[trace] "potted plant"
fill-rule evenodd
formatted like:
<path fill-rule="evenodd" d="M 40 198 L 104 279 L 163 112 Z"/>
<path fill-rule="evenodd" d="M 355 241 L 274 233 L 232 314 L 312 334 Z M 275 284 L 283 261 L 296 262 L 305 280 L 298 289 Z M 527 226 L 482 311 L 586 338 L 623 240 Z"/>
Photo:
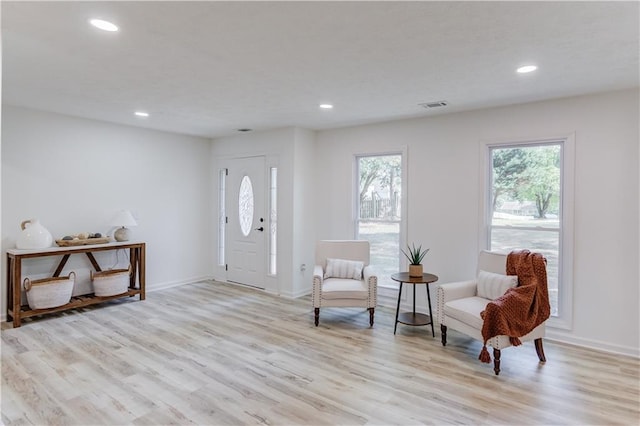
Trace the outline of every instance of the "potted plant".
<path fill-rule="evenodd" d="M 430 249 L 428 248 L 423 250 L 421 245 L 416 248 L 414 243 L 412 246 L 407 245 L 407 252 L 401 250 L 402 252 L 409 261 L 409 277 L 422 277 L 423 273 L 423 266 L 421 262 L 426 255 Z"/>

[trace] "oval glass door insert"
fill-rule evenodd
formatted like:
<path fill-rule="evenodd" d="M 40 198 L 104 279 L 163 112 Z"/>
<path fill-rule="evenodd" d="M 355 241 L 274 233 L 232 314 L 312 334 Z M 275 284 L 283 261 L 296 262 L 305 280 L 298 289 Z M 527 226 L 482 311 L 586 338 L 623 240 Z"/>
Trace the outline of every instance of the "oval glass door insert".
<path fill-rule="evenodd" d="M 252 185 L 250 178 L 245 175 L 241 182 L 238 198 L 239 202 L 239 221 L 242 234 L 246 237 L 250 233 L 252 226 L 254 211 L 254 197 Z"/>

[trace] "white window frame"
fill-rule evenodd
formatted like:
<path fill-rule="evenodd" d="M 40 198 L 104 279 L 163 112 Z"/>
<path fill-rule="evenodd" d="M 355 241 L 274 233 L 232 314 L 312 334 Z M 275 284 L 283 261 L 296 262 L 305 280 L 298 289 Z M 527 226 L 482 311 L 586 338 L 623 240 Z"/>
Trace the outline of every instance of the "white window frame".
<path fill-rule="evenodd" d="M 402 188 L 401 211 L 401 218 L 399 222 L 399 248 L 406 247 L 407 236 L 407 212 L 408 198 L 407 147 L 403 146 L 397 149 L 386 151 L 364 152 L 353 154 L 353 175 L 352 188 L 353 192 L 352 197 L 352 224 L 353 228 L 352 233 L 355 239 L 358 239 L 359 227 L 359 158 L 364 157 L 399 155 L 401 156 L 401 176 Z M 391 281 L 390 277 L 378 277 L 378 291 L 379 295 L 397 297 L 397 291 L 399 284 L 394 281 Z M 398 252 L 398 271 L 403 270 L 407 262 L 404 261 L 404 257 Z M 387 280 L 380 278 L 388 278 Z"/>
<path fill-rule="evenodd" d="M 575 134 L 556 137 L 535 138 L 523 140 L 480 141 L 481 162 L 480 169 L 484 175 L 480 182 L 480 215 L 479 250 L 488 249 L 490 241 L 491 211 L 491 192 L 492 188 L 491 175 L 491 149 L 524 146 L 534 146 L 552 143 L 562 143 L 561 170 L 561 192 L 559 249 L 558 304 L 558 316 L 550 317 L 546 324 L 550 327 L 571 330 L 573 326 L 573 258 L 574 236 L 574 209 L 573 205 L 575 186 L 574 176 L 575 170 Z"/>

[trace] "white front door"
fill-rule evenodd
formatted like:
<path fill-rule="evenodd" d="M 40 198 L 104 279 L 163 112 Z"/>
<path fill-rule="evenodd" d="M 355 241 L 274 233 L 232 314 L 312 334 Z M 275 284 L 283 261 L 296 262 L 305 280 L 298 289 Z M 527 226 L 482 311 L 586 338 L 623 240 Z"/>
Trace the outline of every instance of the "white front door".
<path fill-rule="evenodd" d="M 264 156 L 241 158 L 231 160 L 228 172 L 228 184 L 226 194 L 226 204 L 228 211 L 227 226 L 227 280 L 260 288 L 265 288 L 265 246 L 267 235 L 267 225 L 265 211 L 265 199 L 264 195 L 266 190 L 265 167 L 265 160 Z"/>

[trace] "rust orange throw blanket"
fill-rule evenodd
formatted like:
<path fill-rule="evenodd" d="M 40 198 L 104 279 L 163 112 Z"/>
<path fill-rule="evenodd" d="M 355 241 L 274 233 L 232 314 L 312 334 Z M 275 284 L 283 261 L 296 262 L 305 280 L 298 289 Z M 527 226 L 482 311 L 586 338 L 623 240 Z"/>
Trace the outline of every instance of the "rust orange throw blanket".
<path fill-rule="evenodd" d="M 482 362 L 489 363 L 491 359 L 486 347 L 487 340 L 499 335 L 506 335 L 510 337 L 511 344 L 515 346 L 522 344 L 518 338 L 527 334 L 551 316 L 547 284 L 546 261 L 540 253 L 532 253 L 528 250 L 512 251 L 507 257 L 506 270 L 506 275 L 518 275 L 518 287 L 508 289 L 504 295 L 487 304 L 486 309 L 480 313 L 483 320 L 482 335 L 485 342 L 479 357 Z"/>

